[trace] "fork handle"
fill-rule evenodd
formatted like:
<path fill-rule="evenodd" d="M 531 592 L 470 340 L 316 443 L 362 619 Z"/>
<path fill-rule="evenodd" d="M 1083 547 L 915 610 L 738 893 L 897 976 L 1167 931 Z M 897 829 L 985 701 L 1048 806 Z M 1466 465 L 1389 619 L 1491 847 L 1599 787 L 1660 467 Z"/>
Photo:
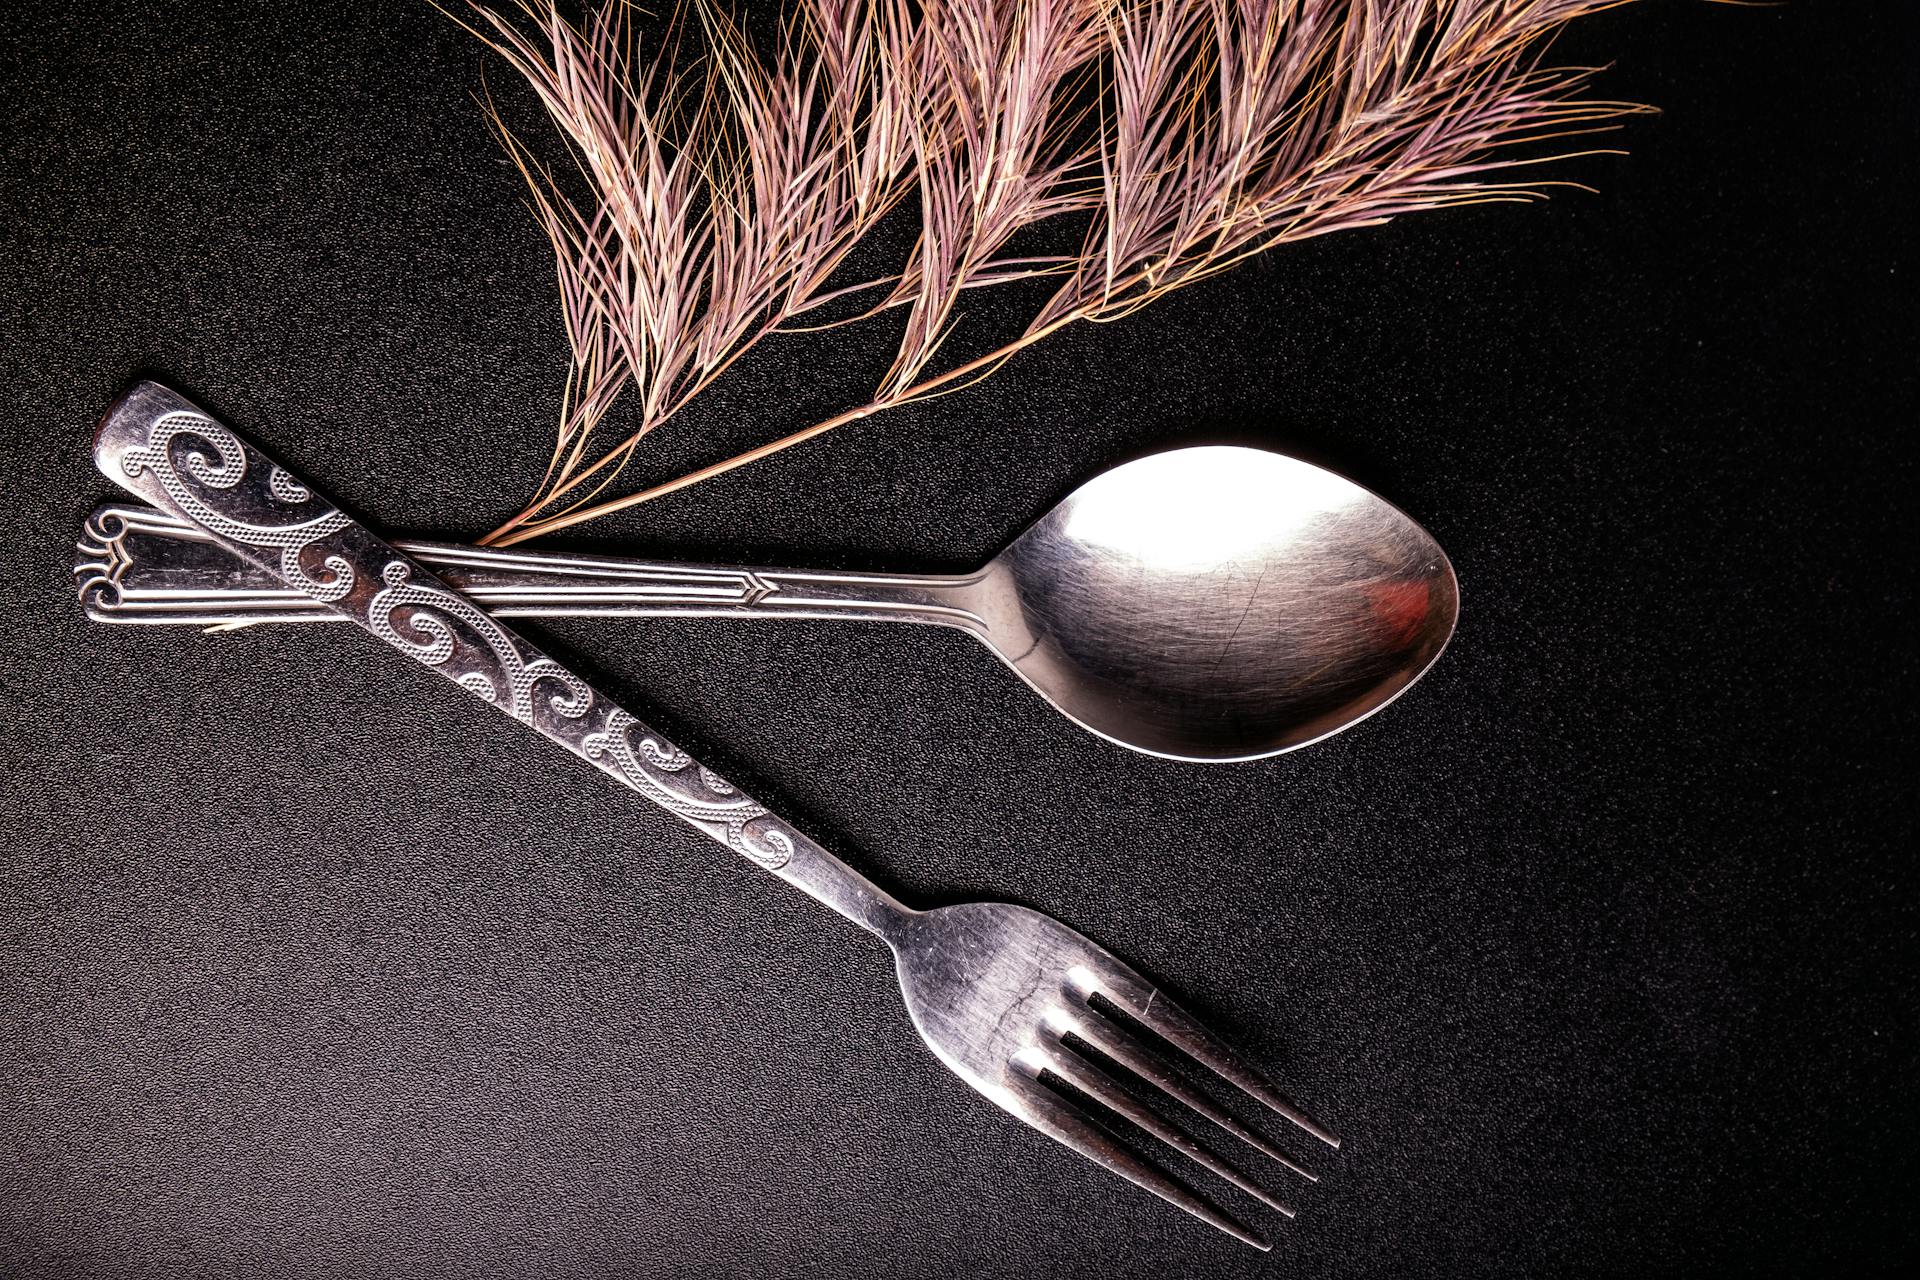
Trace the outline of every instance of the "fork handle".
<path fill-rule="evenodd" d="M 233 552 L 499 709 L 754 863 L 800 888 L 855 923 L 885 938 L 914 913 L 720 776 L 700 764 L 567 667 L 513 633 L 414 559 L 322 499 L 316 491 L 182 397 L 156 383 L 141 383 L 117 401 L 102 421 L 94 446 L 96 464 L 108 477 L 172 515 L 196 524 Z"/>

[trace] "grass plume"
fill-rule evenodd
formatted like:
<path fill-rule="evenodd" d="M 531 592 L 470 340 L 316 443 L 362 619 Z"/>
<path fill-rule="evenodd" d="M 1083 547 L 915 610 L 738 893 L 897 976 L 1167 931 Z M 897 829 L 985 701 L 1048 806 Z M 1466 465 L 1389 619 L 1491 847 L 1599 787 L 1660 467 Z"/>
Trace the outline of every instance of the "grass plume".
<path fill-rule="evenodd" d="M 1595 69 L 1548 66 L 1542 50 L 1564 23 L 1624 0 L 796 0 L 766 50 L 715 0 L 687 0 L 646 39 L 627 0 L 605 0 L 574 21 L 551 2 L 469 3 L 456 17 L 529 83 L 562 139 L 569 170 L 556 171 L 491 113 L 497 135 L 527 181 L 534 211 L 553 246 L 571 363 L 552 458 L 529 504 L 484 541 L 507 546 L 665 495 L 864 417 L 964 386 L 1072 323 L 1109 321 L 1278 245 L 1456 204 L 1539 199 L 1555 183 L 1529 180 L 1535 164 L 1588 153 L 1565 141 L 1609 128 L 1641 107 L 1586 96 Z M 638 445 L 763 339 L 779 331 L 881 320 L 896 320 L 893 358 L 863 403 L 661 485 L 624 493 L 619 482 Z M 947 356 L 964 293 L 1037 278 L 1051 287 L 1023 328 L 983 355 Z M 879 279 L 845 282 L 850 259 L 888 216 L 917 218 L 917 237 L 896 271 Z M 1056 225 L 1080 230 L 1077 254 L 1023 254 L 1023 232 Z M 614 431 L 609 412 L 628 397 L 632 409 Z"/>

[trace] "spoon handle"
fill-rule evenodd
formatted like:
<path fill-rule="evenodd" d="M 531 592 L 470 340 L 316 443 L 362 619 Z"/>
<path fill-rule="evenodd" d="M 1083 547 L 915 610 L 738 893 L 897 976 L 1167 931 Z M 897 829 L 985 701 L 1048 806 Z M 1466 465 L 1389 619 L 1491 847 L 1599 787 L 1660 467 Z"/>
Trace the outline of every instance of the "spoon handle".
<path fill-rule="evenodd" d="M 978 577 L 888 575 L 661 563 L 626 558 L 499 550 L 437 542 L 398 541 L 394 543 L 498 617 L 586 616 L 858 619 L 928 623 L 979 631 L 984 625 L 970 607 L 968 588 Z M 311 600 L 267 570 L 233 554 L 198 527 L 154 507 L 112 503 L 98 508 L 86 522 L 74 571 L 88 617 L 101 622 L 236 627 L 261 623 L 340 621 L 339 613 Z"/>

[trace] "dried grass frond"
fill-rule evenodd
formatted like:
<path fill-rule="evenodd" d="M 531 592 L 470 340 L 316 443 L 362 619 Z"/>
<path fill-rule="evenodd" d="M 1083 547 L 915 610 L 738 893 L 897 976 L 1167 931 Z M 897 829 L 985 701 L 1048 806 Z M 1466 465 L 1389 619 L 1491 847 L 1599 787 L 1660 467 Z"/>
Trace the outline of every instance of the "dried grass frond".
<path fill-rule="evenodd" d="M 1278 245 L 1381 222 L 1418 210 L 1541 198 L 1554 183 L 1524 180 L 1525 167 L 1592 153 L 1565 146 L 1645 108 L 1585 97 L 1594 69 L 1546 66 L 1541 51 L 1566 22 L 1625 0 L 796 0 L 767 53 L 716 0 L 686 0 L 644 52 L 629 3 L 607 0 L 574 23 L 553 3 L 518 0 L 505 10 L 470 0 L 460 19 L 527 81 L 564 141 L 574 172 L 556 174 L 489 112 L 554 250 L 571 363 L 553 457 L 530 504 L 486 539 L 505 546 L 673 492 L 860 418 L 969 385 L 1044 337 L 1078 321 L 1107 322 Z M 884 313 L 901 314 L 896 353 L 866 402 L 741 454 L 637 493 L 611 493 L 636 447 L 769 333 L 839 326 Z M 971 359 L 944 359 L 963 293 L 1022 280 L 1058 281 L 1018 335 Z M 890 212 L 917 213 L 918 238 L 895 274 L 858 283 L 834 283 L 851 256 Z M 1086 224 L 1077 255 L 1016 253 L 1023 233 L 1066 219 Z M 823 308 L 865 296 L 857 315 L 819 320 Z M 613 431 L 610 412 L 630 399 L 630 422 Z"/>

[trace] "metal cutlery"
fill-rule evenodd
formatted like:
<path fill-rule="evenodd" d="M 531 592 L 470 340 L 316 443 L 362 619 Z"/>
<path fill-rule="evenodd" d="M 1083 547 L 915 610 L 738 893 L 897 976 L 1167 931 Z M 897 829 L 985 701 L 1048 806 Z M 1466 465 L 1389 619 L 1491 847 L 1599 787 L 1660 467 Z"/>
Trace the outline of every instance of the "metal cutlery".
<path fill-rule="evenodd" d="M 650 729 L 583 678 L 515 635 L 411 556 L 379 538 L 185 399 L 158 384 L 143 383 L 122 397 L 104 418 L 95 441 L 95 461 L 105 474 L 151 503 L 206 530 L 222 545 L 526 725 L 878 937 L 891 948 L 909 1015 L 934 1054 L 972 1087 L 1027 1124 L 1241 1241 L 1266 1249 L 1264 1238 L 1136 1152 L 1109 1127 L 1116 1116 L 1262 1202 L 1292 1216 L 1278 1199 L 1187 1135 L 1142 1094 L 1178 1101 L 1254 1149 L 1304 1173 L 1278 1149 L 1210 1100 L 1162 1057 L 1170 1048 L 1331 1146 L 1338 1140 L 1284 1098 L 1239 1056 L 1127 965 L 1087 938 L 1035 910 L 990 902 L 912 910 Z"/>
<path fill-rule="evenodd" d="M 1238 447 L 1197 447 L 1148 456 L 1097 476 L 1070 494 L 978 572 L 958 575 L 891 575 L 650 563 L 609 557 L 513 552 L 430 542 L 396 543 L 496 616 L 618 615 L 849 619 L 929 623 L 961 629 L 987 645 L 1059 711 L 1100 736 L 1149 754 L 1194 761 L 1245 760 L 1288 751 L 1333 734 L 1380 709 L 1417 681 L 1442 652 L 1457 619 L 1459 592 L 1447 558 L 1426 530 L 1384 500 L 1332 472 L 1277 453 Z M 267 571 L 237 559 L 196 526 L 151 509 L 113 504 L 93 513 L 75 570 L 89 615 L 99 621 L 231 625 L 332 620 L 340 616 Z"/>

